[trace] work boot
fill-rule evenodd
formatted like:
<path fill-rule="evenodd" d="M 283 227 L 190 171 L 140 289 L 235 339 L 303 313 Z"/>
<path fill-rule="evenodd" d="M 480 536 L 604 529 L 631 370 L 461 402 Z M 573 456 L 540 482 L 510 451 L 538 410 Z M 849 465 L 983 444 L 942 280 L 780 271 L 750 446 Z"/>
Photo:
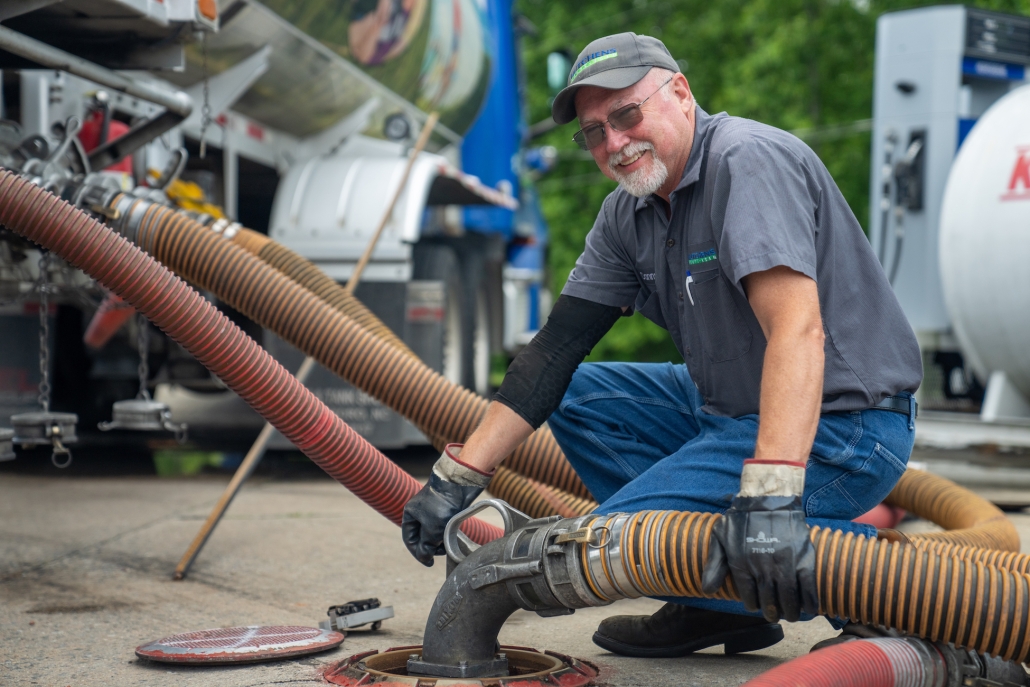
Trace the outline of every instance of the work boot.
<path fill-rule="evenodd" d="M 683 656 L 708 647 L 723 644 L 726 655 L 763 649 L 780 641 L 785 637 L 779 623 L 770 623 L 763 618 L 705 610 L 672 603 L 667 603 L 652 616 L 613 616 L 602 621 L 592 638 L 594 643 L 611 652 L 625 656 L 663 658 Z"/>

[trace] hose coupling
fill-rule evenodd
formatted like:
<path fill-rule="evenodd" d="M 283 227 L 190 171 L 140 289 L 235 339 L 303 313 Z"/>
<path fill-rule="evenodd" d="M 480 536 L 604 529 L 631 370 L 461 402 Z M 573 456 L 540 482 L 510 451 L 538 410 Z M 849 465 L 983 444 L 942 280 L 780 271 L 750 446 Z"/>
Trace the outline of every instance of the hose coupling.
<path fill-rule="evenodd" d="M 577 608 L 606 605 L 611 602 L 594 595 L 585 582 L 582 561 L 583 545 L 599 549 L 612 541 L 609 533 L 591 527 L 592 522 L 599 519 L 595 514 L 568 519 L 560 516 L 532 519 L 499 499 L 486 499 L 475 504 L 453 518 L 445 530 L 444 543 L 450 563 L 461 564 L 474 546 L 459 529 L 461 522 L 488 508 L 493 508 L 500 513 L 505 526 L 503 559 L 496 563 L 483 565 L 467 573 L 473 590 L 503 582 L 519 607 L 545 617 L 570 614 Z"/>

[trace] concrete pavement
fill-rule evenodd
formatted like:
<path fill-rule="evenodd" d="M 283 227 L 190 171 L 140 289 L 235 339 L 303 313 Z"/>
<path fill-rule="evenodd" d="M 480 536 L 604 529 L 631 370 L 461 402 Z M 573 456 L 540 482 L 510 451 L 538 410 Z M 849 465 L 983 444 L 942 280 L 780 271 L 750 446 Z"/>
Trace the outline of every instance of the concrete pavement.
<path fill-rule="evenodd" d="M 165 479 L 153 477 L 59 478 L 0 473 L 0 685 L 224 685 L 317 684 L 320 667 L 361 651 L 420 643 L 426 616 L 444 575 L 442 566 L 424 569 L 402 547 L 398 529 L 329 478 L 282 481 L 256 479 L 244 488 L 184 582 L 170 579 L 175 565 L 228 480 L 227 476 Z M 553 649 L 599 664 L 605 685 L 737 685 L 787 659 L 804 654 L 815 641 L 836 634 L 824 620 L 785 625 L 787 640 L 765 651 L 726 658 L 718 647 L 683 659 L 653 660 L 628 659 L 610 654 L 591 644 L 590 637 L 600 619 L 618 613 L 651 613 L 660 603 L 642 598 L 548 620 L 520 610 L 501 632 L 502 643 Z M 177 633 L 208 628 L 254 624 L 316 625 L 329 605 L 373 595 L 395 608 L 396 616 L 375 633 L 353 631 L 338 650 L 292 661 L 227 668 L 177 667 L 137 660 L 132 649 L 144 642 Z M 1030 515 L 1012 515 L 1028 541 Z"/>

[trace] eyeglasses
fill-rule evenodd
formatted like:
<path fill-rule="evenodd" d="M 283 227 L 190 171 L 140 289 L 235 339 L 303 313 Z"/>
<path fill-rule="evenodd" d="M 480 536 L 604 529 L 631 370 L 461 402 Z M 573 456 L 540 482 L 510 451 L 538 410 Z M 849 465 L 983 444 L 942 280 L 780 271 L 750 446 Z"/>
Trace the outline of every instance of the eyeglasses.
<path fill-rule="evenodd" d="M 673 75 L 642 101 L 638 103 L 626 105 L 615 110 L 608 115 L 607 121 L 613 130 L 620 131 L 625 131 L 639 124 L 643 118 L 642 105 L 672 80 L 676 76 Z M 602 144 L 606 138 L 606 131 L 603 123 L 595 123 L 582 128 L 574 134 L 573 139 L 583 150 L 590 150 Z"/>

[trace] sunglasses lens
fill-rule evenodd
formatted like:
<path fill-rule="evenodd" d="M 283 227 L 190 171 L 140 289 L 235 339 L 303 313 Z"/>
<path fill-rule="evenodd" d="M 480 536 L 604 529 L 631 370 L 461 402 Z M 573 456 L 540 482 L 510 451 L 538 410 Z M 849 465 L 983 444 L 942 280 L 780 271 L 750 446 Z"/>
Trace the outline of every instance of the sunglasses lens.
<path fill-rule="evenodd" d="M 586 131 L 586 142 L 589 149 L 595 148 L 603 143 L 605 139 L 605 131 L 603 125 L 598 125 L 591 127 Z"/>
<path fill-rule="evenodd" d="M 638 104 L 631 104 L 612 112 L 608 119 L 609 122 L 614 129 L 621 131 L 625 131 L 635 126 L 641 122 L 643 118 L 643 113 Z"/>
<path fill-rule="evenodd" d="M 573 139 L 582 149 L 589 150 L 596 147 L 602 143 L 605 137 L 603 126 L 595 124 L 582 129 L 573 135 Z"/>

